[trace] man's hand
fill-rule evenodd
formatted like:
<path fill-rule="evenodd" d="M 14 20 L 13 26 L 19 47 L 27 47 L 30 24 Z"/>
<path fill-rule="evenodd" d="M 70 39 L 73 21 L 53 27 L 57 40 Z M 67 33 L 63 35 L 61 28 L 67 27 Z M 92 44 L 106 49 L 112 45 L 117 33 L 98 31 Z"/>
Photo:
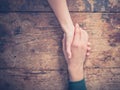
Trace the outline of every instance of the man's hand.
<path fill-rule="evenodd" d="M 77 23 L 75 26 L 75 29 L 74 34 L 70 48 L 71 50 L 71 58 L 69 58 L 66 51 L 67 47 L 66 42 L 67 42 L 67 38 L 66 40 L 67 37 L 64 37 L 63 42 L 63 50 L 66 60 L 66 61 L 68 65 L 68 69 L 70 77 L 70 81 L 77 81 L 82 80 L 84 76 L 83 73 L 83 68 L 85 60 L 87 54 L 90 54 L 86 52 L 88 51 L 86 50 L 90 50 L 90 47 L 88 45 L 88 35 L 86 31 L 81 29 Z"/>

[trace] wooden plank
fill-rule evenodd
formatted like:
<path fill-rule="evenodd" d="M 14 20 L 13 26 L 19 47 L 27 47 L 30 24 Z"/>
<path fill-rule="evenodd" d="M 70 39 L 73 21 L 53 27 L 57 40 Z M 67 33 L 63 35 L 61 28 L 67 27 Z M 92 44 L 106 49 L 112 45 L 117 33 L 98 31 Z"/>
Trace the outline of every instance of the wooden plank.
<path fill-rule="evenodd" d="M 86 69 L 86 82 L 88 90 L 102 90 L 100 89 L 107 90 L 119 90 L 120 88 L 120 84 L 119 86 L 120 82 L 120 71 L 119 73 L 120 69 L 118 68 L 111 69 L 113 68 L 109 69 L 103 69 L 105 68 L 101 69 L 97 68 L 95 69 Z"/>
<path fill-rule="evenodd" d="M 69 9 L 71 11 L 89 12 L 120 12 L 120 1 L 118 0 L 67 0 Z M 51 11 L 51 9 L 47 1 L 48 0 L 35 0 L 37 1 L 29 0 L 30 1 L 24 0 L 0 0 L 0 11 Z"/>
<path fill-rule="evenodd" d="M 10 13 L 6 14 L 2 13 L 0 15 L 0 20 L 1 28 L 5 27 L 9 29 L 11 29 L 11 34 L 19 35 L 19 33 L 25 34 L 28 33 L 33 33 L 33 31 L 37 33 L 38 29 L 41 30 L 45 30 L 51 28 L 51 30 L 57 28 L 55 27 L 60 27 L 60 26 L 54 14 L 50 13 L 18 13 Z M 76 22 L 80 24 L 81 27 L 86 27 L 88 31 L 91 34 L 90 38 L 94 38 L 92 37 L 93 35 L 95 39 L 96 38 L 101 37 L 101 38 L 108 37 L 114 37 L 114 35 L 112 36 L 111 34 L 116 34 L 116 31 L 119 35 L 120 24 L 119 20 L 120 14 L 118 13 L 86 13 L 71 13 L 72 18 L 75 25 Z M 120 37 L 115 37 L 118 38 Z M 117 36 L 119 36 L 118 34 Z M 56 28 L 53 28 L 54 27 Z"/>
<path fill-rule="evenodd" d="M 62 51 L 62 46 L 61 42 L 62 38 L 62 33 L 52 30 L 47 30 L 41 31 L 40 29 L 37 33 L 37 35 L 35 34 L 34 36 L 34 33 L 29 35 L 28 34 L 20 36 L 13 38 L 12 42 L 9 41 L 6 45 L 6 46 L 5 50 L 3 54 L 1 52 L 1 60 L 2 60 L 8 64 L 6 65 L 2 63 L 1 64 L 1 68 L 14 67 L 18 68 L 35 69 L 43 68 L 46 69 L 65 69 L 66 67 L 65 61 L 64 58 Z M 92 47 L 91 54 L 88 59 L 87 63 L 87 67 L 119 67 L 120 62 L 119 59 L 120 59 L 119 56 L 120 52 L 119 51 L 120 46 L 119 45 L 114 47 L 111 47 L 106 39 L 102 39 L 98 38 L 99 39 L 91 39 L 92 44 L 91 49 Z M 32 40 L 31 38 L 32 36 Z"/>
<path fill-rule="evenodd" d="M 52 12 L 52 10 L 49 6 L 47 0 L 6 0 L 0 0 L 0 90 L 67 90 L 68 84 L 68 79 L 67 68 L 64 56 L 62 50 L 62 43 L 61 43 L 63 32 L 55 16 Z M 78 22 L 81 27 L 86 27 L 90 37 L 90 41 L 92 45 L 91 55 L 87 59 L 85 67 L 85 78 L 87 85 L 87 90 L 119 90 L 120 88 L 120 29 L 120 0 L 67 0 L 69 9 L 74 23 Z M 83 13 L 85 12 L 92 12 L 90 13 Z M 4 13 L 8 11 L 10 13 Z M 92 13 L 96 11 L 98 13 Z"/>
<path fill-rule="evenodd" d="M 65 59 L 64 58 L 62 50 L 62 44 L 61 42 L 63 33 L 61 29 L 57 20 L 53 14 L 49 13 L 45 14 L 46 13 L 35 13 L 29 14 L 25 13 L 19 14 L 21 13 L 10 13 L 8 14 L 0 14 L 0 29 L 1 27 L 0 36 L 0 61 L 1 59 L 0 66 L 2 68 L 10 68 L 8 67 L 15 68 L 24 68 L 30 70 L 30 69 L 34 70 L 45 69 L 55 69 L 57 70 L 66 69 Z M 106 68 L 115 67 L 120 67 L 120 57 L 119 59 L 120 51 L 120 39 L 119 21 L 116 19 L 119 19 L 119 13 L 115 14 L 114 13 L 108 14 L 94 13 L 96 14 L 88 13 L 71 13 L 72 18 L 74 22 L 78 22 L 79 23 L 81 27 L 87 27 L 87 30 L 90 36 L 90 41 L 92 44 L 92 49 L 91 54 L 88 58 L 88 62 L 87 60 L 86 65 L 88 67 L 102 67 Z"/>
<path fill-rule="evenodd" d="M 64 69 L 62 70 L 66 69 L 66 65 L 64 57 L 62 50 L 62 46 L 60 38 L 59 39 L 55 36 L 50 38 L 49 37 L 44 39 L 42 38 L 40 38 L 36 40 L 23 43 L 17 45 L 15 44 L 8 44 L 10 45 L 6 47 L 6 49 L 2 55 L 1 53 L 1 59 L 2 61 L 0 67 L 3 68 L 7 68 L 11 67 L 18 68 L 24 68 L 30 70 L 48 69 L 55 69 L 57 70 Z M 120 48 L 119 46 L 115 47 L 111 47 L 107 45 L 102 43 L 100 43 L 100 39 L 99 38 L 99 43 L 97 39 L 95 44 L 94 42 L 92 47 L 91 54 L 88 58 L 86 63 L 87 67 L 105 67 L 103 68 L 112 67 L 119 67 L 120 63 L 120 59 L 119 54 L 120 54 L 119 49 Z M 102 39 L 101 42 L 104 42 L 105 40 L 106 39 Z M 53 36 L 53 35 L 54 34 L 50 35 Z M 98 45 L 101 44 L 103 45 Z M 45 33 L 44 35 L 46 35 Z"/>
<path fill-rule="evenodd" d="M 20 14 L 14 13 L 10 13 L 8 14 L 0 14 L 0 26 L 2 31 L 1 30 L 1 38 L 2 36 L 2 32 L 7 35 L 13 39 L 12 42 L 18 43 L 22 43 L 30 41 L 38 38 L 41 36 L 42 39 L 43 37 L 43 36 L 40 35 L 44 33 L 43 29 L 44 30 L 48 30 L 44 32 L 48 35 L 51 33 L 54 34 L 57 34 L 57 37 L 60 37 L 62 38 L 61 34 L 63 34 L 63 33 L 57 20 L 55 17 L 55 15 L 50 13 L 44 14 L 46 13 L 34 13 L 28 14 L 24 13 Z M 72 18 L 74 23 L 78 22 L 79 23 L 81 27 L 86 27 L 90 37 L 90 41 L 93 43 L 97 42 L 92 40 L 101 39 L 99 40 L 103 39 L 107 39 L 105 41 L 106 45 L 110 45 L 111 47 L 118 46 L 120 41 L 119 40 L 120 31 L 119 33 L 120 25 L 119 19 L 120 15 L 119 13 L 112 13 L 108 14 L 102 13 L 104 14 L 98 13 L 93 13 L 95 14 L 89 13 L 71 13 Z M 50 33 L 48 33 L 46 32 L 50 32 Z M 60 36 L 59 35 L 60 32 Z M 45 38 L 45 35 L 44 37 Z M 27 39 L 24 39 L 25 38 Z M 102 41 L 101 42 L 102 44 Z"/>
<path fill-rule="evenodd" d="M 68 76 L 67 71 L 44 71 L 46 70 L 40 71 L 42 70 L 34 71 L 30 71 L 23 69 L 9 69 L 7 70 L 0 70 L 0 88 L 4 88 L 3 87 L 8 90 L 10 89 L 15 90 L 39 90 L 49 90 L 47 89 L 54 90 L 67 90 L 68 84 Z M 99 89 L 103 88 L 103 90 L 119 90 L 120 86 L 119 87 L 120 81 L 120 69 L 118 68 L 111 68 L 107 69 L 103 68 L 86 68 L 85 71 L 85 77 L 87 88 L 89 90 L 101 90 Z"/>
<path fill-rule="evenodd" d="M 67 90 L 68 81 L 67 72 L 65 71 L 40 71 L 28 72 L 26 69 L 26 72 L 21 72 L 21 70 L 17 70 L 19 69 L 15 70 L 5 70 L 1 71 L 0 69 L 0 89 L 3 90 L 49 90 L 47 89 L 52 90 Z"/>

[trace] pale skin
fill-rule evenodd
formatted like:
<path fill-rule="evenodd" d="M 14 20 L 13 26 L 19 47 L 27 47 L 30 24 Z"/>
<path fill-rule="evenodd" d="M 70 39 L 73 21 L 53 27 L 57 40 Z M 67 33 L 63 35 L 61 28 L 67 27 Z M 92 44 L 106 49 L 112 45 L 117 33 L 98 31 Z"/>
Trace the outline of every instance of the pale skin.
<path fill-rule="evenodd" d="M 77 23 L 74 27 L 68 8 L 67 5 L 66 0 L 48 0 L 48 1 L 56 16 L 57 17 L 60 24 L 65 34 L 64 35 L 63 45 L 63 49 L 66 59 L 66 61 L 68 65 L 68 70 L 70 78 L 70 81 L 78 81 L 83 79 L 84 78 L 83 69 L 85 59 L 87 55 L 89 55 L 88 49 L 89 50 L 90 50 L 90 46 L 89 48 L 90 43 L 88 41 L 88 36 L 86 32 L 86 30 L 85 32 L 82 28 L 81 29 Z"/>
<path fill-rule="evenodd" d="M 88 35 L 86 31 L 81 28 L 80 28 L 78 24 L 75 25 L 75 30 L 73 40 L 71 46 L 71 50 L 72 58 L 71 56 L 70 60 L 66 54 L 66 47 L 65 43 L 66 41 L 66 37 L 63 38 L 63 50 L 66 60 L 68 66 L 68 70 L 70 79 L 70 81 L 79 81 L 83 79 L 84 77 L 84 64 L 87 54 L 89 54 L 89 52 L 88 52 L 91 48 L 90 49 L 90 44 L 88 42 Z"/>
<path fill-rule="evenodd" d="M 66 43 L 64 44 L 68 47 L 66 47 L 66 51 L 69 59 L 70 57 L 71 59 L 71 44 L 73 39 L 74 29 L 74 25 L 71 18 L 67 5 L 66 0 L 48 0 L 49 3 L 55 14 L 58 19 L 58 21 L 59 21 L 62 28 L 65 34 L 66 39 Z"/>

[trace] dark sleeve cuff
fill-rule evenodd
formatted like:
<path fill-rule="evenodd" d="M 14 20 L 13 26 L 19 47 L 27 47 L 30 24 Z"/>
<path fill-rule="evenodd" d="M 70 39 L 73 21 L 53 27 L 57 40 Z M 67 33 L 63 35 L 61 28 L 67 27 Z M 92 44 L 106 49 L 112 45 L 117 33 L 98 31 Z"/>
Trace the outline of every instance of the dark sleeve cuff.
<path fill-rule="evenodd" d="M 87 90 L 86 87 L 84 78 L 83 80 L 74 82 L 69 82 L 69 90 Z"/>

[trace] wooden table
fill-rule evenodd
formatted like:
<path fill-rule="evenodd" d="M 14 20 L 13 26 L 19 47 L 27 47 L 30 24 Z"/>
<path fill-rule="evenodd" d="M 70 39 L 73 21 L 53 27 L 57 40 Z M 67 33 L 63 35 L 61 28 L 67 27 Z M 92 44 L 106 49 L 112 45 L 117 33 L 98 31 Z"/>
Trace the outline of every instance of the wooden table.
<path fill-rule="evenodd" d="M 66 65 L 62 50 L 62 46 L 61 39 L 62 41 L 63 32 L 53 12 L 49 6 L 47 0 L 0 0 L 0 90 L 67 90 L 68 84 L 68 77 Z M 89 39 L 92 44 L 92 48 L 91 55 L 87 59 L 85 67 L 85 78 L 88 90 L 120 90 L 120 0 L 67 0 L 70 12 L 72 18 L 74 23 L 78 22 L 81 27 L 86 27 L 89 34 L 90 39 Z"/>

